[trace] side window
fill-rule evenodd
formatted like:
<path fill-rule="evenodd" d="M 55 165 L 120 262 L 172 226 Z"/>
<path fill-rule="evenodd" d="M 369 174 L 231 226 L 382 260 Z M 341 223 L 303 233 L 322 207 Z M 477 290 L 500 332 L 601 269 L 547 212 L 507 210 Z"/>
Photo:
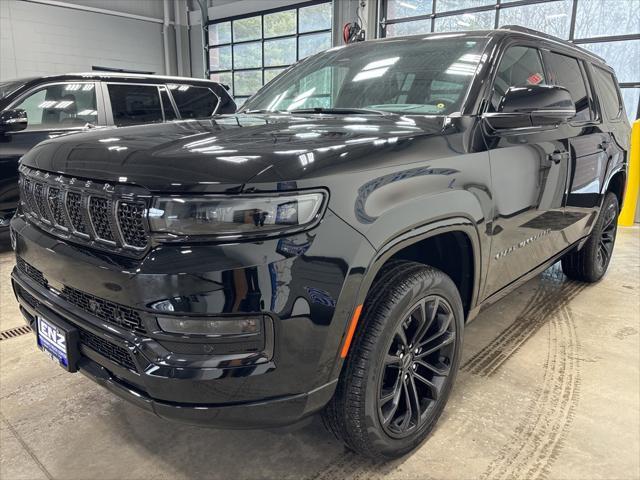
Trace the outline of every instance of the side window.
<path fill-rule="evenodd" d="M 48 86 L 38 89 L 12 107 L 26 110 L 28 118 L 28 125 L 26 130 L 41 130 L 63 128 L 82 127 L 88 124 L 95 124 L 97 120 L 97 109 L 94 83 L 63 83 Z"/>
<path fill-rule="evenodd" d="M 163 118 L 162 106 L 157 86 L 126 84 L 109 84 L 108 89 L 113 113 L 114 123 L 118 126 L 123 126 L 147 123 L 162 122 Z"/>
<path fill-rule="evenodd" d="M 534 48 L 521 46 L 514 46 L 507 50 L 502 58 L 495 78 L 491 106 L 494 111 L 497 107 L 501 99 L 510 87 L 518 87 L 530 85 L 542 84 L 546 83 L 544 71 L 538 50 Z"/>
<path fill-rule="evenodd" d="M 177 118 L 175 111 L 168 94 L 167 90 L 165 86 L 160 86 L 159 88 L 161 97 L 163 110 L 165 121 L 174 120 Z"/>
<path fill-rule="evenodd" d="M 588 121 L 595 117 L 592 111 L 588 90 L 579 61 L 575 58 L 551 52 L 545 52 L 545 63 L 548 69 L 549 75 L 549 83 L 555 85 L 561 86 L 567 89 L 570 93 L 575 105 L 576 112 L 575 121 Z"/>
<path fill-rule="evenodd" d="M 182 119 L 206 118 L 212 116 L 215 111 L 218 104 L 218 98 L 209 88 L 203 87 L 193 86 L 182 84 L 171 84 L 167 86 L 171 91 L 178 110 Z"/>
<path fill-rule="evenodd" d="M 614 120 L 620 118 L 622 113 L 622 103 L 619 94 L 615 78 L 611 73 L 597 66 L 592 66 L 594 80 L 600 104 L 604 115 L 610 120 Z"/>

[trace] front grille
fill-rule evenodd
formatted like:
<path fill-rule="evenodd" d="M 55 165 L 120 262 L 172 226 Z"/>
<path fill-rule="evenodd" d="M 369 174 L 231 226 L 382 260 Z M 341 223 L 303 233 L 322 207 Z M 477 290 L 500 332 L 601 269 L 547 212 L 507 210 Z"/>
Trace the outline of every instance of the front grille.
<path fill-rule="evenodd" d="M 136 369 L 135 365 L 128 350 L 125 348 L 114 344 L 84 329 L 78 328 L 79 331 L 80 343 L 116 363 L 124 367 L 135 371 Z"/>
<path fill-rule="evenodd" d="M 149 238 L 146 217 L 148 192 L 138 187 L 125 185 L 112 186 L 108 184 L 82 180 L 64 176 L 55 176 L 45 172 L 22 166 L 20 170 L 20 180 L 21 202 L 23 210 L 28 219 L 52 234 L 97 248 L 131 256 L 140 256 L 149 244 Z"/>
<path fill-rule="evenodd" d="M 15 285 L 17 295 L 23 299 L 30 305 L 35 308 L 39 306 L 39 301 L 32 295 L 19 285 Z"/>
<path fill-rule="evenodd" d="M 109 301 L 71 287 L 64 285 L 59 295 L 64 300 L 72 304 L 88 313 L 101 319 L 107 322 L 138 333 L 145 333 L 146 331 L 141 317 L 138 311 L 123 305 Z M 42 286 L 48 288 L 48 283 L 42 272 L 32 266 L 20 257 L 17 257 L 16 262 L 18 270 Z"/>

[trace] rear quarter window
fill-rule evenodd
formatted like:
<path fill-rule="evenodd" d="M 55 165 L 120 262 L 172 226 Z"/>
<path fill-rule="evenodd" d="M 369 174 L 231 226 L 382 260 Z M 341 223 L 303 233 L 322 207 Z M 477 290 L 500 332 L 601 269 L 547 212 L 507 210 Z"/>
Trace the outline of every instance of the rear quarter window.
<path fill-rule="evenodd" d="M 592 67 L 595 86 L 601 108 L 607 119 L 611 120 L 615 120 L 621 117 L 623 109 L 621 100 L 614 76 L 609 72 L 594 65 Z"/>
<path fill-rule="evenodd" d="M 182 119 L 209 118 L 215 113 L 219 100 L 218 96 L 209 88 L 182 84 L 170 84 L 168 86 L 173 96 L 177 108 Z"/>

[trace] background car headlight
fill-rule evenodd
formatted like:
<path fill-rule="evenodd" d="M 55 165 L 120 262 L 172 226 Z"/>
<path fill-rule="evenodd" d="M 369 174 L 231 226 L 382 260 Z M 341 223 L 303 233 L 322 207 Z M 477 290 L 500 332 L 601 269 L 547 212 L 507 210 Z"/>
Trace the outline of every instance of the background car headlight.
<path fill-rule="evenodd" d="M 152 231 L 183 235 L 213 236 L 231 238 L 275 234 L 310 226 L 317 220 L 324 202 L 325 195 L 320 192 L 273 195 L 222 196 L 217 195 L 190 197 L 159 197 L 154 200 L 153 206 L 149 211 L 149 224 Z"/>

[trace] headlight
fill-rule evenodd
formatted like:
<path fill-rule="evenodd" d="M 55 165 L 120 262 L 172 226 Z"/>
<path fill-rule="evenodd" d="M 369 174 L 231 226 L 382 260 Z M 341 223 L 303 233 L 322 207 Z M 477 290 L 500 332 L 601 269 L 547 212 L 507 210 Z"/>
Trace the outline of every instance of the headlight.
<path fill-rule="evenodd" d="M 190 197 L 160 197 L 155 199 L 149 213 L 149 224 L 152 231 L 180 235 L 234 238 L 249 236 L 273 235 L 312 226 L 318 219 L 324 202 L 325 195 L 319 192 L 273 195 L 223 196 L 217 195 Z"/>

